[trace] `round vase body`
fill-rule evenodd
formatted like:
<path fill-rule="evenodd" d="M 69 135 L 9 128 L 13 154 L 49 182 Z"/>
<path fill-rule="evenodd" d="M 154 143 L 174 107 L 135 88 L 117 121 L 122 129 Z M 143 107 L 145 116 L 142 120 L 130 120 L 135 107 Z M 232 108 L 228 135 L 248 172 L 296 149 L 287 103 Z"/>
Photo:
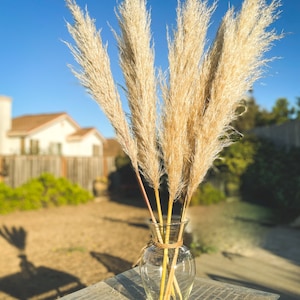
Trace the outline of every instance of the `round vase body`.
<path fill-rule="evenodd" d="M 171 223 L 167 224 L 164 221 L 163 225 L 150 223 L 150 227 L 152 235 L 152 244 L 144 250 L 140 263 L 140 272 L 146 295 L 148 300 L 176 300 L 174 299 L 188 300 L 192 288 L 196 272 L 195 261 L 193 256 L 188 248 L 182 242 L 183 232 L 187 222 L 181 222 L 179 218 L 175 219 L 173 218 Z"/>

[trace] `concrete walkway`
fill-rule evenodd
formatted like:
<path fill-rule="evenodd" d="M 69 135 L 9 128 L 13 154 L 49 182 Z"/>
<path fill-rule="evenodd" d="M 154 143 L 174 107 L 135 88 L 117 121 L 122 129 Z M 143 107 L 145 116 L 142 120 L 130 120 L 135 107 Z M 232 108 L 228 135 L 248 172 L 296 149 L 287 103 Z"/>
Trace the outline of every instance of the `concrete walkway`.
<path fill-rule="evenodd" d="M 282 227 L 275 227 L 270 230 L 267 236 L 265 245 L 261 248 L 257 248 L 249 249 L 245 254 L 238 254 L 226 252 L 215 254 L 204 254 L 196 259 L 197 271 L 197 275 L 201 277 L 208 278 L 225 282 L 280 294 L 280 300 L 293 300 L 300 299 L 300 230 Z"/>

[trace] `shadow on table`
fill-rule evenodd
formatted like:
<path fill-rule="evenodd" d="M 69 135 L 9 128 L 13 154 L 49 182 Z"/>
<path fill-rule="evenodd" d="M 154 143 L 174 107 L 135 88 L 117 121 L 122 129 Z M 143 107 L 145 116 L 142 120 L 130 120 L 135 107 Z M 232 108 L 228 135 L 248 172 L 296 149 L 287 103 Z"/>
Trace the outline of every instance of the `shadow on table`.
<path fill-rule="evenodd" d="M 106 280 L 105 283 L 111 287 L 116 294 L 117 295 L 122 295 L 129 299 L 146 299 L 145 291 L 143 287 L 142 286 L 141 279 L 139 273 L 133 270 L 130 270 L 131 274 L 130 278 L 123 273 L 117 275 Z"/>
<path fill-rule="evenodd" d="M 90 252 L 90 254 L 95 259 L 106 267 L 108 271 L 113 273 L 116 275 L 132 268 L 132 263 L 130 263 L 130 262 L 115 256 L 109 254 L 103 253 L 93 252 L 94 251 Z"/>
<path fill-rule="evenodd" d="M 68 273 L 56 270 L 42 266 L 36 267 L 33 263 L 29 261 L 25 253 L 27 232 L 25 231 L 23 227 L 13 227 L 9 228 L 4 225 L 0 230 L 0 235 L 11 245 L 16 248 L 19 252 L 18 258 L 20 259 L 20 272 L 8 275 L 4 277 L 0 278 L 0 291 L 1 291 L 15 298 L 23 300 L 38 296 L 38 299 L 45 300 L 56 299 L 62 296 L 78 290 L 85 287 L 78 278 Z"/>
<path fill-rule="evenodd" d="M 295 300 L 299 299 L 299 295 L 295 295 L 291 293 L 282 293 L 282 291 L 275 290 L 261 285 L 248 282 L 227 277 L 207 273 L 206 275 L 211 279 L 214 280 L 230 284 L 237 285 L 244 287 L 258 290 L 276 294 L 280 295 L 280 300 Z"/>

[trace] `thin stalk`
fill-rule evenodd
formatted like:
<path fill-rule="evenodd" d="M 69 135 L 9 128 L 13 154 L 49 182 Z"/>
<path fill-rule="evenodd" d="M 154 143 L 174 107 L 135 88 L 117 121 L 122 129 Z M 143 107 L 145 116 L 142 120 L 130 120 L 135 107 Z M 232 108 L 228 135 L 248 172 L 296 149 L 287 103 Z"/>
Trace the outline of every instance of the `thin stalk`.
<path fill-rule="evenodd" d="M 140 174 L 136 168 L 135 167 L 135 172 L 138 182 L 140 188 L 143 196 L 143 198 L 147 206 L 151 218 L 153 223 L 156 224 L 157 224 L 157 222 L 153 212 L 153 210 L 150 203 L 148 196 L 145 190 L 144 185 L 141 178 Z"/>
<path fill-rule="evenodd" d="M 161 205 L 160 199 L 159 192 L 158 188 L 156 188 L 154 189 L 156 202 L 158 213 L 159 225 L 160 223 L 162 227 L 163 225 L 163 215 Z"/>
<path fill-rule="evenodd" d="M 150 214 L 151 219 L 155 227 L 157 236 L 160 243 L 163 243 L 163 241 L 161 233 L 156 219 L 154 215 L 153 210 L 150 203 L 148 196 L 145 190 L 144 185 L 141 178 L 140 173 L 135 169 L 136 178 L 137 178 L 139 186 L 141 190 L 143 197 L 144 200 L 147 206 L 148 210 Z"/>
<path fill-rule="evenodd" d="M 176 290 L 178 295 L 179 295 L 179 300 L 182 300 L 182 296 L 180 288 L 177 280 L 175 274 L 173 280 L 174 280 L 174 284 L 175 290 Z"/>
<path fill-rule="evenodd" d="M 164 249 L 164 254 L 163 258 L 162 271 L 161 281 L 160 288 L 160 293 L 159 300 L 163 300 L 164 299 L 164 295 L 165 285 L 167 269 L 168 257 L 168 249 Z"/>
<path fill-rule="evenodd" d="M 176 263 L 178 256 L 179 249 L 177 248 L 175 248 L 173 259 L 171 263 L 169 275 L 168 281 L 166 287 L 165 298 L 162 300 L 168 300 L 167 295 L 170 295 L 174 278 L 175 278 L 175 269 L 174 267 Z M 175 285 L 179 295 L 180 299 L 182 299 L 182 297 L 181 292 L 179 287 Z M 176 282 L 177 284 L 178 286 L 177 280 Z"/>
<path fill-rule="evenodd" d="M 166 278 L 167 273 L 168 257 L 168 248 L 164 248 L 164 252 L 163 261 L 161 282 L 160 289 L 160 300 L 167 299 L 167 294 L 164 295 Z M 167 244 L 169 243 L 170 233 L 170 226 L 172 218 L 173 204 L 173 199 L 170 197 L 169 199 L 167 216 L 166 225 L 165 244 Z M 168 298 L 170 296 L 170 292 L 169 291 L 169 295 Z"/>
<path fill-rule="evenodd" d="M 169 276 L 166 288 L 166 295 L 171 292 L 172 284 L 172 277 L 174 277 L 175 268 L 174 267 L 176 263 L 178 256 L 179 248 L 176 248 L 174 252 L 173 261 L 172 259 Z M 185 200 L 183 203 L 183 207 L 182 209 L 181 220 L 180 229 L 178 235 L 177 241 L 178 241 L 182 240 L 184 231 L 184 222 L 182 221 L 186 220 L 187 207 L 188 207 L 190 201 L 186 199 Z M 179 294 L 181 300 L 181 294 Z"/>

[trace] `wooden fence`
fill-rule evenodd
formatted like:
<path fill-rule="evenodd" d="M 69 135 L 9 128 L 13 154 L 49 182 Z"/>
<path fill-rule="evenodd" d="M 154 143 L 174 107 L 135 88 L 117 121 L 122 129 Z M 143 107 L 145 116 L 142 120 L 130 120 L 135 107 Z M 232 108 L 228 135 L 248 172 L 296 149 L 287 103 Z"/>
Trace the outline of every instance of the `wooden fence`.
<path fill-rule="evenodd" d="M 295 121 L 290 121 L 282 124 L 280 125 L 274 125 L 270 126 L 258 127 L 252 130 L 252 132 L 256 135 L 260 137 L 266 138 L 272 141 L 277 145 L 284 146 L 288 149 L 292 147 L 300 147 L 300 120 L 293 120 Z"/>
<path fill-rule="evenodd" d="M 114 161 L 114 157 L 74 157 L 52 156 L 40 156 L 42 155 L 34 156 L 25 155 L 23 156 L 0 156 L 0 182 L 2 180 L 8 185 L 14 188 L 19 186 L 31 179 L 35 178 L 44 173 L 50 173 L 57 177 L 64 177 L 73 182 L 90 191 L 93 191 L 93 182 L 98 177 L 108 176 L 111 171 L 114 171 L 115 167 Z"/>

